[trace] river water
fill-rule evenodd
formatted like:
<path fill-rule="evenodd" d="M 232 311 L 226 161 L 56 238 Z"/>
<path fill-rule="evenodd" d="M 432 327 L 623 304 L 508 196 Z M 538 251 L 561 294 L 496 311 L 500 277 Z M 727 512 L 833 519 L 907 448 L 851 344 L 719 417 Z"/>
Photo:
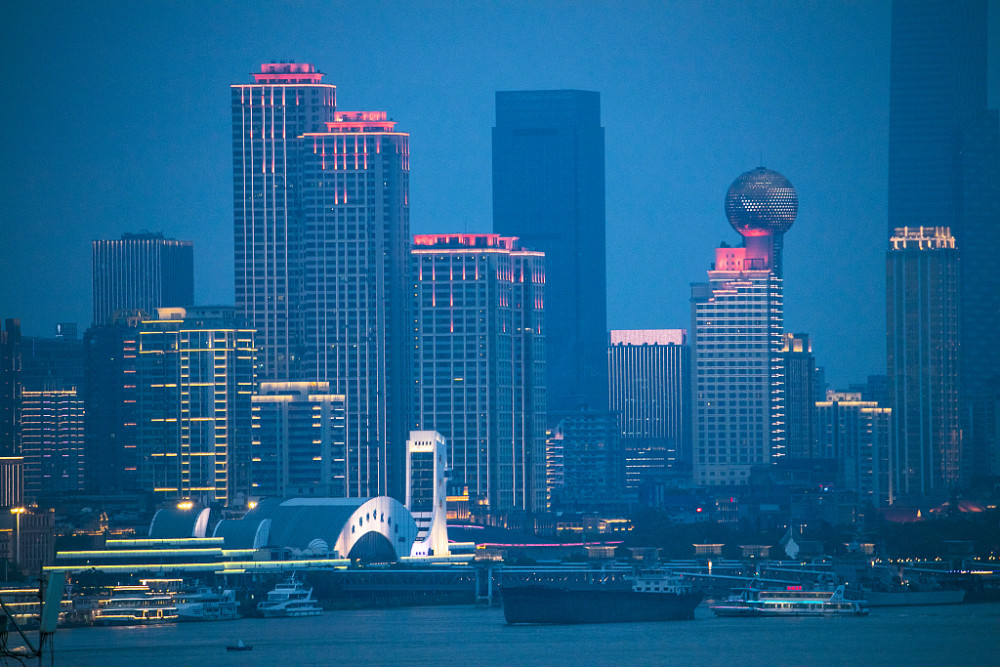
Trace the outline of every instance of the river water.
<path fill-rule="evenodd" d="M 54 637 L 54 665 L 72 667 L 119 665 L 130 667 L 198 665 L 204 667 L 235 665 L 400 665 L 463 667 L 467 665 L 609 665 L 629 667 L 648 665 L 1000 665 L 1000 604 L 874 609 L 868 617 L 820 618 L 716 618 L 703 603 L 692 621 L 565 626 L 508 626 L 500 610 L 457 606 L 324 612 L 323 616 L 292 619 L 250 619 L 143 627 L 60 629 Z M 244 653 L 227 652 L 224 647 L 241 639 L 254 648 Z"/>

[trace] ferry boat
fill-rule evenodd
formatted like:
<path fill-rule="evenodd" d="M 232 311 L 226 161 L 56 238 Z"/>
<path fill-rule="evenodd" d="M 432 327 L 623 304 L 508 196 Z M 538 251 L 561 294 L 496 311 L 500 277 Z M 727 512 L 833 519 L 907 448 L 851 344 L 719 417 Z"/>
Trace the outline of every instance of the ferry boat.
<path fill-rule="evenodd" d="M 502 604 L 506 621 L 511 624 L 573 624 L 681 620 L 694 618 L 694 608 L 702 601 L 702 593 L 691 589 L 681 577 L 662 570 L 647 570 L 628 577 L 615 578 L 596 576 L 585 582 L 537 583 L 506 585 L 501 587 Z"/>
<path fill-rule="evenodd" d="M 100 601 L 99 606 L 94 615 L 94 624 L 99 625 L 137 625 L 171 623 L 177 620 L 177 611 L 172 595 L 155 593 L 146 585 L 115 586 L 109 599 Z"/>
<path fill-rule="evenodd" d="M 207 587 L 198 587 L 193 590 L 179 593 L 175 598 L 179 620 L 186 621 L 199 621 L 230 620 L 239 618 L 238 605 L 234 590 L 217 591 Z"/>
<path fill-rule="evenodd" d="M 293 577 L 283 582 L 278 583 L 273 590 L 269 592 L 266 600 L 261 602 L 257 606 L 258 612 L 266 618 L 281 617 L 313 616 L 322 614 L 322 610 L 317 601 L 312 598 L 312 589 L 305 590 L 302 584 Z"/>
<path fill-rule="evenodd" d="M 840 585 L 833 591 L 814 591 L 802 590 L 802 586 L 789 586 L 784 590 L 761 590 L 752 584 L 739 593 L 729 597 L 726 601 L 709 607 L 717 616 L 734 617 L 775 616 L 823 616 L 846 615 L 859 616 L 869 614 L 866 601 L 846 599 L 844 595 L 846 586 Z"/>
<path fill-rule="evenodd" d="M 0 616 L 8 615 L 11 620 L 22 629 L 29 629 L 38 627 L 42 606 L 39 594 L 39 587 L 0 587 L 0 600 L 4 604 L 4 609 L 0 610 Z M 73 604 L 71 600 L 64 596 L 60 602 L 59 624 L 62 625 L 73 610 Z"/>

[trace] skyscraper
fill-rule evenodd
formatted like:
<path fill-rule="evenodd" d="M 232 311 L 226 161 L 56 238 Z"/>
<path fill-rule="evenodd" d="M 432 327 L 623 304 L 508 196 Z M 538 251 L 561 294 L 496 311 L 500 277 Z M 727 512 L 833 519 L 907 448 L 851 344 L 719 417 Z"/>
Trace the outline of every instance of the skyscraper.
<path fill-rule="evenodd" d="M 19 419 L 21 384 L 21 347 L 22 339 L 19 319 L 5 319 L 0 334 L 0 456 L 15 456 L 19 454 L 18 428 Z"/>
<path fill-rule="evenodd" d="M 714 267 L 708 272 L 708 283 L 692 285 L 692 344 L 693 468 L 695 483 L 712 486 L 747 484 L 752 467 L 767 465 L 786 455 L 784 365 L 781 353 L 783 346 L 783 286 L 781 274 L 781 237 L 793 224 L 799 203 L 791 183 L 781 174 L 761 167 L 737 177 L 726 194 L 725 207 L 730 224 L 743 236 L 744 247 L 734 248 L 725 245 L 716 250 Z"/>
<path fill-rule="evenodd" d="M 330 382 L 331 393 L 345 396 L 347 413 L 346 491 L 349 496 L 371 496 L 387 492 L 401 499 L 404 487 L 410 358 L 409 341 L 410 259 L 408 182 L 409 160 L 408 135 L 395 130 L 395 124 L 384 111 L 336 111 L 336 86 L 321 83 L 322 73 L 305 63 L 264 63 L 252 84 L 233 84 L 235 281 L 237 306 L 258 334 L 262 380 Z"/>
<path fill-rule="evenodd" d="M 598 92 L 558 90 L 497 92 L 496 97 L 496 126 L 493 130 L 493 229 L 502 236 L 519 237 L 524 245 L 546 255 L 547 399 L 550 426 L 557 422 L 559 414 L 574 411 L 583 403 L 599 411 L 607 408 L 604 134 L 600 119 L 600 98 Z"/>
<path fill-rule="evenodd" d="M 972 468 L 971 476 L 1000 476 L 1000 468 L 990 469 L 990 461 L 1000 461 L 996 406 L 1000 391 L 1000 347 L 995 344 L 996 331 L 1000 330 L 1000 274 L 996 271 L 995 254 L 1000 242 L 1000 121 L 996 110 L 988 109 L 987 91 L 997 81 L 988 79 L 988 0 L 893 0 L 891 50 L 888 232 L 903 228 L 949 227 L 954 237 L 961 289 L 958 296 L 960 349 L 958 367 L 963 440 Z"/>
<path fill-rule="evenodd" d="M 41 495 L 83 491 L 84 487 L 84 405 L 75 388 L 34 391 L 26 390 L 22 392 L 20 424 L 21 451 L 24 458 L 24 491 L 27 498 L 37 500 Z"/>
<path fill-rule="evenodd" d="M 137 406 L 138 390 L 136 376 L 139 324 L 142 320 L 153 318 L 140 310 L 118 311 L 111 324 L 90 326 L 84 337 L 85 372 L 82 395 L 85 406 L 86 487 L 90 493 L 111 494 L 141 490 L 138 474 L 137 429 Z"/>
<path fill-rule="evenodd" d="M 142 309 L 152 314 L 159 307 L 182 307 L 194 305 L 193 247 L 191 242 L 164 238 L 163 233 L 136 233 L 126 233 L 118 240 L 96 240 L 92 242 L 93 286 L 93 324 L 98 325 L 110 324 L 115 313 L 124 310 Z"/>
<path fill-rule="evenodd" d="M 893 410 L 896 477 L 894 486 L 897 495 L 944 496 L 963 481 L 963 444 L 959 421 L 958 368 L 959 341 L 958 298 L 958 258 L 955 240 L 947 227 L 896 229 L 887 254 L 887 358 L 890 404 Z"/>
<path fill-rule="evenodd" d="M 344 396 L 329 393 L 329 383 L 287 382 L 263 382 L 258 393 L 251 397 L 253 411 L 251 457 L 252 496 L 257 499 L 269 496 L 314 496 L 343 497 L 345 493 L 345 436 L 346 432 Z"/>
<path fill-rule="evenodd" d="M 244 326 L 232 307 L 200 307 L 196 308 L 160 308 L 156 319 L 140 322 L 136 363 L 137 405 L 137 443 L 141 488 L 161 499 L 192 499 L 207 504 L 244 505 L 250 493 L 251 396 L 255 388 L 254 332 Z"/>
<path fill-rule="evenodd" d="M 608 351 L 609 385 L 609 406 L 612 413 L 617 413 L 625 459 L 625 487 L 634 491 L 645 481 L 663 475 L 666 470 L 690 461 L 690 368 L 686 329 L 660 329 L 656 330 L 611 330 Z"/>
<path fill-rule="evenodd" d="M 875 401 L 864 401 L 859 393 L 828 391 L 825 400 L 815 402 L 817 452 L 815 458 L 827 458 L 837 460 L 838 485 L 854 491 L 859 505 L 870 503 L 877 507 L 887 506 L 894 501 L 894 478 L 891 418 L 891 408 L 879 407 Z"/>
<path fill-rule="evenodd" d="M 560 471 L 552 477 L 556 485 L 550 489 L 553 508 L 569 510 L 596 510 L 622 507 L 625 503 L 622 496 L 625 482 L 624 464 L 625 460 L 616 416 L 606 411 L 581 410 L 566 415 L 552 431 L 549 446 L 553 454 L 551 463 Z"/>
<path fill-rule="evenodd" d="M 785 388 L 787 457 L 794 459 L 817 458 L 814 422 L 815 405 L 817 400 L 816 389 L 816 367 L 808 334 L 795 334 L 789 333 L 784 336 L 781 353 Z"/>
<path fill-rule="evenodd" d="M 517 510 L 542 511 L 545 507 L 544 455 L 545 449 L 545 259 L 542 253 L 522 248 L 515 239 L 492 234 L 416 235 L 413 246 L 416 311 L 414 390 L 416 428 L 435 431 L 445 436 L 453 483 L 468 488 L 470 495 L 488 503 L 490 511 L 501 513 Z"/>

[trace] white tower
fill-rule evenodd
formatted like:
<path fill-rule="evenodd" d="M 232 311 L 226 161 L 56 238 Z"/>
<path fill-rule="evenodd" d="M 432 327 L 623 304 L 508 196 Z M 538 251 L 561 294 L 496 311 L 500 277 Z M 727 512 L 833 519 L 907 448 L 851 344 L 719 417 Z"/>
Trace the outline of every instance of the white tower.
<path fill-rule="evenodd" d="M 411 556 L 449 556 L 447 529 L 446 493 L 447 475 L 446 442 L 443 436 L 435 431 L 411 431 L 407 444 L 407 474 L 406 505 L 417 525 L 417 538 L 411 550 Z"/>

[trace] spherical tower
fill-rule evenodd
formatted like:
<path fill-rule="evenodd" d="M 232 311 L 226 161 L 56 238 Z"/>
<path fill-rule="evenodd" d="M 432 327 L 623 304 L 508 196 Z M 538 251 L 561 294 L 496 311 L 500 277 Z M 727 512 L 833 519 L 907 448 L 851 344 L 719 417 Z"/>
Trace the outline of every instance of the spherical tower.
<path fill-rule="evenodd" d="M 781 252 L 783 234 L 789 230 L 796 217 L 798 206 L 797 195 L 790 181 L 778 172 L 760 167 L 744 173 L 734 180 L 727 193 L 725 201 L 725 211 L 731 226 L 744 237 L 744 244 L 749 250 L 767 254 L 767 265 L 777 276 L 781 277 Z"/>

